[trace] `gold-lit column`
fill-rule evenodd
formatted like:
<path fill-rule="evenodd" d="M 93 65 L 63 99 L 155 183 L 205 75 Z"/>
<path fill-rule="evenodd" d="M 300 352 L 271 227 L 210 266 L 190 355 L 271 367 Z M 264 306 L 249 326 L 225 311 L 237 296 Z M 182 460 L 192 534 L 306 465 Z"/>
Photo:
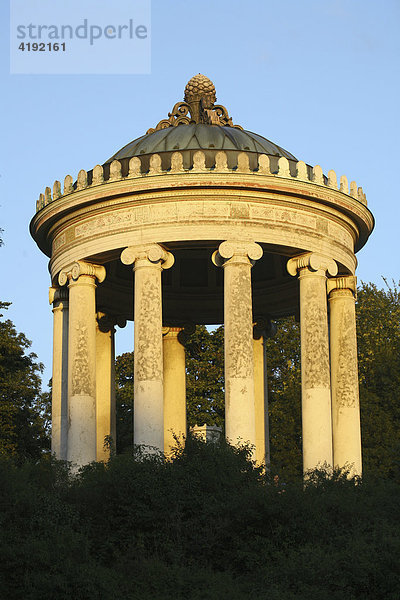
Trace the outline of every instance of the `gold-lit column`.
<path fill-rule="evenodd" d="M 270 462 L 269 418 L 268 411 L 268 393 L 266 343 L 268 338 L 276 334 L 276 326 L 268 319 L 261 319 L 254 324 L 253 331 L 254 373 L 255 397 L 255 417 L 256 439 L 256 460 L 259 465 L 265 464 L 269 468 Z"/>
<path fill-rule="evenodd" d="M 264 359 L 264 338 L 262 332 L 259 337 L 253 338 L 254 368 L 254 382 L 255 404 L 255 459 L 259 465 L 265 464 L 266 460 L 266 433 L 265 428 L 266 424 L 265 403 Z"/>
<path fill-rule="evenodd" d="M 261 246 L 253 242 L 226 241 L 220 244 L 218 250 L 213 255 L 213 263 L 224 268 L 224 284 L 225 386 L 225 426 L 227 439 L 232 443 L 249 443 L 256 447 L 255 418 L 254 373 L 253 340 L 252 294 L 251 287 L 251 268 L 255 260 L 260 259 L 263 253 Z M 252 456 L 255 458 L 255 449 Z"/>
<path fill-rule="evenodd" d="M 49 287 L 49 301 L 53 306 L 53 354 L 52 377 L 52 422 L 51 451 L 59 460 L 67 460 L 67 443 L 68 409 L 67 399 L 68 389 L 68 311 L 68 290 L 64 288 Z"/>
<path fill-rule="evenodd" d="M 115 330 L 113 320 L 103 313 L 97 313 L 96 336 L 96 430 L 97 448 L 96 453 L 98 461 L 103 460 L 108 460 L 111 448 L 115 448 L 116 441 L 115 388 Z M 105 443 L 107 437 L 113 446 L 110 446 Z"/>
<path fill-rule="evenodd" d="M 148 451 L 164 451 L 163 382 L 162 312 L 161 283 L 161 270 L 171 267 L 174 262 L 173 256 L 158 244 L 150 244 L 146 246 L 132 246 L 125 249 L 121 255 L 121 259 L 124 264 L 133 264 L 134 276 L 134 426 L 134 444 L 149 446 Z"/>
<path fill-rule="evenodd" d="M 355 303 L 356 297 L 356 277 L 351 276 L 328 279 L 328 286 L 330 317 L 331 380 L 332 390 L 332 420 L 333 442 L 333 457 L 334 465 L 338 467 L 344 467 L 346 463 L 351 467 L 350 475 L 362 475 L 361 437 L 360 418 L 357 348 Z"/>
<path fill-rule="evenodd" d="M 289 260 L 287 266 L 289 273 L 294 276 L 298 273 L 300 284 L 300 317 L 301 351 L 302 407 L 303 473 L 322 464 L 333 465 L 332 444 L 331 394 L 330 377 L 329 343 L 327 309 L 327 273 L 334 277 L 337 273 L 337 266 L 334 260 L 313 253 L 309 253 Z"/>
<path fill-rule="evenodd" d="M 164 451 L 167 456 L 171 454 L 172 448 L 176 446 L 177 441 L 183 443 L 186 437 L 186 382 L 185 359 L 185 349 L 180 340 L 183 332 L 183 327 L 163 327 L 163 366 L 164 388 Z"/>
<path fill-rule="evenodd" d="M 82 261 L 77 261 L 69 268 L 62 270 L 59 276 L 59 285 L 65 285 L 68 281 L 69 298 L 68 370 L 68 437 L 67 458 L 76 468 L 96 460 L 96 307 L 95 296 L 96 280 L 101 283 L 105 278 L 105 271 L 104 267 L 87 263 Z"/>

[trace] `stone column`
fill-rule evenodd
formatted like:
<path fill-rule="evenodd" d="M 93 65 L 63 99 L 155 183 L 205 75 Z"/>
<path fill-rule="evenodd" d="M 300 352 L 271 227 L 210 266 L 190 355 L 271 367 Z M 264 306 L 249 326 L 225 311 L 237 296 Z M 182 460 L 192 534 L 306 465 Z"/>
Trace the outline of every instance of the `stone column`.
<path fill-rule="evenodd" d="M 67 398 L 68 392 L 68 315 L 69 311 L 68 294 L 68 290 L 60 288 L 49 287 L 49 301 L 53 306 L 53 355 L 52 378 L 52 426 L 51 449 L 52 453 L 60 460 L 67 460 L 67 444 L 68 410 Z"/>
<path fill-rule="evenodd" d="M 264 371 L 264 338 L 262 334 L 259 337 L 253 338 L 254 370 L 255 414 L 255 438 L 256 442 L 255 455 L 256 462 L 260 465 L 265 464 L 266 460 L 266 443 L 267 441 L 265 428 L 266 424 L 265 390 Z"/>
<path fill-rule="evenodd" d="M 164 389 L 164 451 L 166 455 L 171 455 L 171 449 L 177 444 L 175 437 L 182 443 L 186 437 L 186 382 L 185 359 L 185 348 L 182 342 L 183 327 L 163 327 L 163 367 Z"/>
<path fill-rule="evenodd" d="M 164 451 L 163 381 L 162 314 L 161 283 L 161 271 L 172 266 L 174 261 L 173 256 L 158 244 L 150 244 L 141 246 L 132 246 L 125 249 L 121 255 L 121 259 L 124 264 L 134 264 L 134 278 L 134 439 L 134 444 L 150 446 L 149 451 Z"/>
<path fill-rule="evenodd" d="M 61 271 L 58 282 L 63 286 L 68 282 L 69 294 L 69 329 L 68 370 L 68 442 L 67 457 L 77 468 L 96 460 L 96 312 L 95 294 L 96 284 L 96 279 L 101 283 L 105 278 L 105 271 L 104 267 L 87 263 L 79 260 L 69 267 Z"/>
<path fill-rule="evenodd" d="M 302 385 L 302 428 L 303 450 L 303 465 L 304 473 L 325 463 L 332 466 L 333 462 L 332 449 L 331 391 L 330 384 L 329 338 L 328 333 L 326 275 L 328 273 L 334 277 L 337 273 L 337 266 L 334 260 L 313 253 L 309 253 L 289 260 L 287 267 L 290 274 L 295 275 L 299 272 L 300 288 L 301 367 Z"/>
<path fill-rule="evenodd" d="M 255 417 L 256 439 L 256 460 L 259 465 L 263 464 L 269 467 L 270 463 L 269 419 L 268 410 L 268 392 L 267 369 L 266 342 L 268 338 L 274 336 L 277 328 L 269 319 L 260 319 L 254 324 L 253 331 L 254 374 L 255 396 Z"/>
<path fill-rule="evenodd" d="M 356 276 L 347 276 L 328 280 L 328 286 L 330 317 L 331 378 L 332 396 L 333 461 L 335 466 L 342 467 L 346 464 L 351 465 L 351 475 L 362 475 L 361 441 L 359 395 L 356 328 L 355 301 L 356 297 Z"/>
<path fill-rule="evenodd" d="M 103 313 L 97 313 L 96 336 L 96 432 L 97 448 L 96 452 L 97 460 L 108 460 L 111 448 L 115 449 L 116 435 L 115 394 L 115 349 L 114 338 L 115 334 L 114 321 Z M 111 438 L 111 447 L 105 444 L 106 438 Z"/>
<path fill-rule="evenodd" d="M 251 279 L 251 268 L 255 260 L 260 259 L 263 253 L 261 246 L 253 242 L 226 241 L 221 243 L 218 249 L 213 255 L 213 263 L 224 268 L 224 316 L 225 338 L 225 426 L 227 439 L 232 443 L 249 443 L 255 447 L 256 443 L 255 422 L 254 370 L 253 344 L 252 340 L 253 328 Z M 255 458 L 255 449 L 252 456 Z"/>

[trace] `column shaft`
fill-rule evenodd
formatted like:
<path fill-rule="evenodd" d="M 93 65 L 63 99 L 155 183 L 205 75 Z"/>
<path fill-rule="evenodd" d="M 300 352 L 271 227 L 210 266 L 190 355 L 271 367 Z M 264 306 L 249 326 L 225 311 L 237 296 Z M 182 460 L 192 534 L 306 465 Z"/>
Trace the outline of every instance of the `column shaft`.
<path fill-rule="evenodd" d="M 224 263 L 224 314 L 225 336 L 225 381 L 226 391 L 225 396 L 226 434 L 228 439 L 235 443 L 245 443 L 256 444 L 255 429 L 254 374 L 254 364 L 252 342 L 252 328 L 251 265 L 249 261 L 246 263 Z"/>
<path fill-rule="evenodd" d="M 304 473 L 326 463 L 329 467 L 333 465 L 331 400 L 329 343 L 327 311 L 327 272 L 333 276 L 337 274 L 337 265 L 333 260 L 314 253 L 310 253 L 289 260 L 287 267 L 290 274 L 295 275 L 299 270 L 300 290 L 300 318 L 301 352 L 302 406 L 302 421 L 303 465 Z"/>
<path fill-rule="evenodd" d="M 233 444 L 248 443 L 253 446 L 253 458 L 255 458 L 256 435 L 255 426 L 255 408 L 254 375 L 252 298 L 251 283 L 251 273 L 252 261 L 261 258 L 263 252 L 259 245 L 252 242 L 225 241 L 221 244 L 217 252 L 213 256 L 214 263 L 224 268 L 224 331 L 225 341 L 224 345 L 225 367 L 225 426 L 227 439 Z"/>
<path fill-rule="evenodd" d="M 106 331 L 101 331 L 101 326 L 98 322 L 96 329 L 96 427 L 97 451 L 96 449 L 97 460 L 108 460 L 110 453 L 110 448 L 105 446 L 105 437 L 111 438 L 113 447 L 115 447 L 116 440 L 115 421 L 115 362 L 114 339 L 114 329 L 111 325 Z"/>
<path fill-rule="evenodd" d="M 150 446 L 160 451 L 164 451 L 163 393 L 162 321 L 161 288 L 161 265 L 157 263 L 151 263 L 148 258 L 135 260 L 134 330 L 134 443 Z"/>
<path fill-rule="evenodd" d="M 161 277 L 161 271 L 172 266 L 174 262 L 173 256 L 158 244 L 150 244 L 146 246 L 133 246 L 126 248 L 121 255 L 121 261 L 125 264 L 134 264 L 134 270 L 134 431 L 134 443 L 149 446 L 148 451 L 164 451 L 163 380 L 162 314 Z"/>
<path fill-rule="evenodd" d="M 169 327 L 167 332 L 163 335 L 163 364 L 164 386 L 164 451 L 166 455 L 171 454 L 171 449 L 177 444 L 175 437 L 182 443 L 186 437 L 186 383 L 185 360 L 185 349 L 178 339 L 178 335 L 182 328 L 176 327 Z"/>
<path fill-rule="evenodd" d="M 69 418 L 68 441 L 68 460 L 79 466 L 83 465 L 96 460 L 96 369 L 95 364 L 96 360 L 95 281 L 91 276 L 81 275 L 76 281 L 71 279 L 69 285 L 70 310 L 69 319 L 68 390 L 68 406 Z"/>
<path fill-rule="evenodd" d="M 52 426 L 51 449 L 52 453 L 60 460 L 67 460 L 67 439 L 68 417 L 68 406 L 67 402 L 68 388 L 68 304 L 67 294 L 64 291 L 64 298 L 60 299 L 61 289 L 50 288 L 50 294 L 55 297 L 53 304 L 53 355 L 52 378 Z M 53 302 L 53 297 L 49 299 Z"/>
<path fill-rule="evenodd" d="M 326 280 L 325 271 L 311 272 L 307 269 L 301 269 L 300 274 L 300 314 L 301 348 L 302 400 L 303 467 L 305 472 L 310 469 L 314 469 L 317 465 L 325 463 L 332 466 L 332 438 L 331 405 L 328 328 L 327 313 Z"/>
<path fill-rule="evenodd" d="M 258 464 L 265 464 L 267 455 L 267 445 L 268 441 L 266 436 L 267 422 L 267 416 L 266 396 L 265 376 L 264 337 L 263 336 L 253 340 L 254 366 L 255 403 L 255 425 L 256 447 L 256 452 L 255 456 Z"/>
<path fill-rule="evenodd" d="M 342 467 L 346 464 L 352 465 L 351 475 L 362 475 L 361 438 L 359 398 L 355 302 L 355 295 L 356 287 L 355 278 L 351 277 L 329 281 L 332 286 L 337 282 L 340 287 L 342 282 L 344 287 L 331 289 L 329 298 L 330 312 L 331 375 L 332 393 L 333 460 L 335 466 Z"/>

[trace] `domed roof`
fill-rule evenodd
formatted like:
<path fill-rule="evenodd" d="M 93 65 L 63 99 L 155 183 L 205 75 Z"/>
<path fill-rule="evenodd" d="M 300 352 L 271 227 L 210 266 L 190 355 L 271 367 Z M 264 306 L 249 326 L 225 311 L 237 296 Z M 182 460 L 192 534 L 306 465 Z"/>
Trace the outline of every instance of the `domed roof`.
<path fill-rule="evenodd" d="M 231 127 L 202 124 L 190 124 L 158 130 L 132 141 L 107 160 L 106 163 L 116 160 L 126 159 L 136 156 L 158 153 L 191 150 L 232 150 L 272 155 L 279 157 L 283 156 L 290 160 L 297 160 L 293 155 L 279 146 L 259 135 L 251 132 Z"/>
<path fill-rule="evenodd" d="M 214 84 L 202 74 L 197 74 L 186 84 L 184 96 L 185 101 L 176 103 L 166 119 L 161 120 L 155 128 L 149 129 L 145 135 L 132 141 L 117 152 L 103 164 L 107 164 L 115 160 L 123 160 L 137 156 L 178 151 L 193 151 L 197 150 L 247 152 L 255 154 L 265 154 L 279 158 L 283 156 L 290 160 L 297 160 L 292 154 L 260 135 L 244 130 L 240 125 L 234 125 L 224 106 L 215 104 L 216 96 Z"/>

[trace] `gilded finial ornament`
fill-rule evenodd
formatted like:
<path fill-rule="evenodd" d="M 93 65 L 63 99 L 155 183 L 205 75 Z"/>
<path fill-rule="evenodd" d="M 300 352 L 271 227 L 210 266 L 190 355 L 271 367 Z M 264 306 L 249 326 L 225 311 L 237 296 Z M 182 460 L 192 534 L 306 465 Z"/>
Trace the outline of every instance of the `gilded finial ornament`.
<path fill-rule="evenodd" d="M 233 124 L 232 120 L 224 106 L 215 104 L 216 100 L 216 92 L 215 87 L 212 81 L 200 73 L 190 79 L 185 88 L 184 97 L 184 101 L 176 103 L 166 119 L 161 120 L 155 128 L 150 128 L 146 133 L 147 135 L 159 130 L 184 124 L 205 124 L 231 127 L 243 130 L 241 126 Z"/>

